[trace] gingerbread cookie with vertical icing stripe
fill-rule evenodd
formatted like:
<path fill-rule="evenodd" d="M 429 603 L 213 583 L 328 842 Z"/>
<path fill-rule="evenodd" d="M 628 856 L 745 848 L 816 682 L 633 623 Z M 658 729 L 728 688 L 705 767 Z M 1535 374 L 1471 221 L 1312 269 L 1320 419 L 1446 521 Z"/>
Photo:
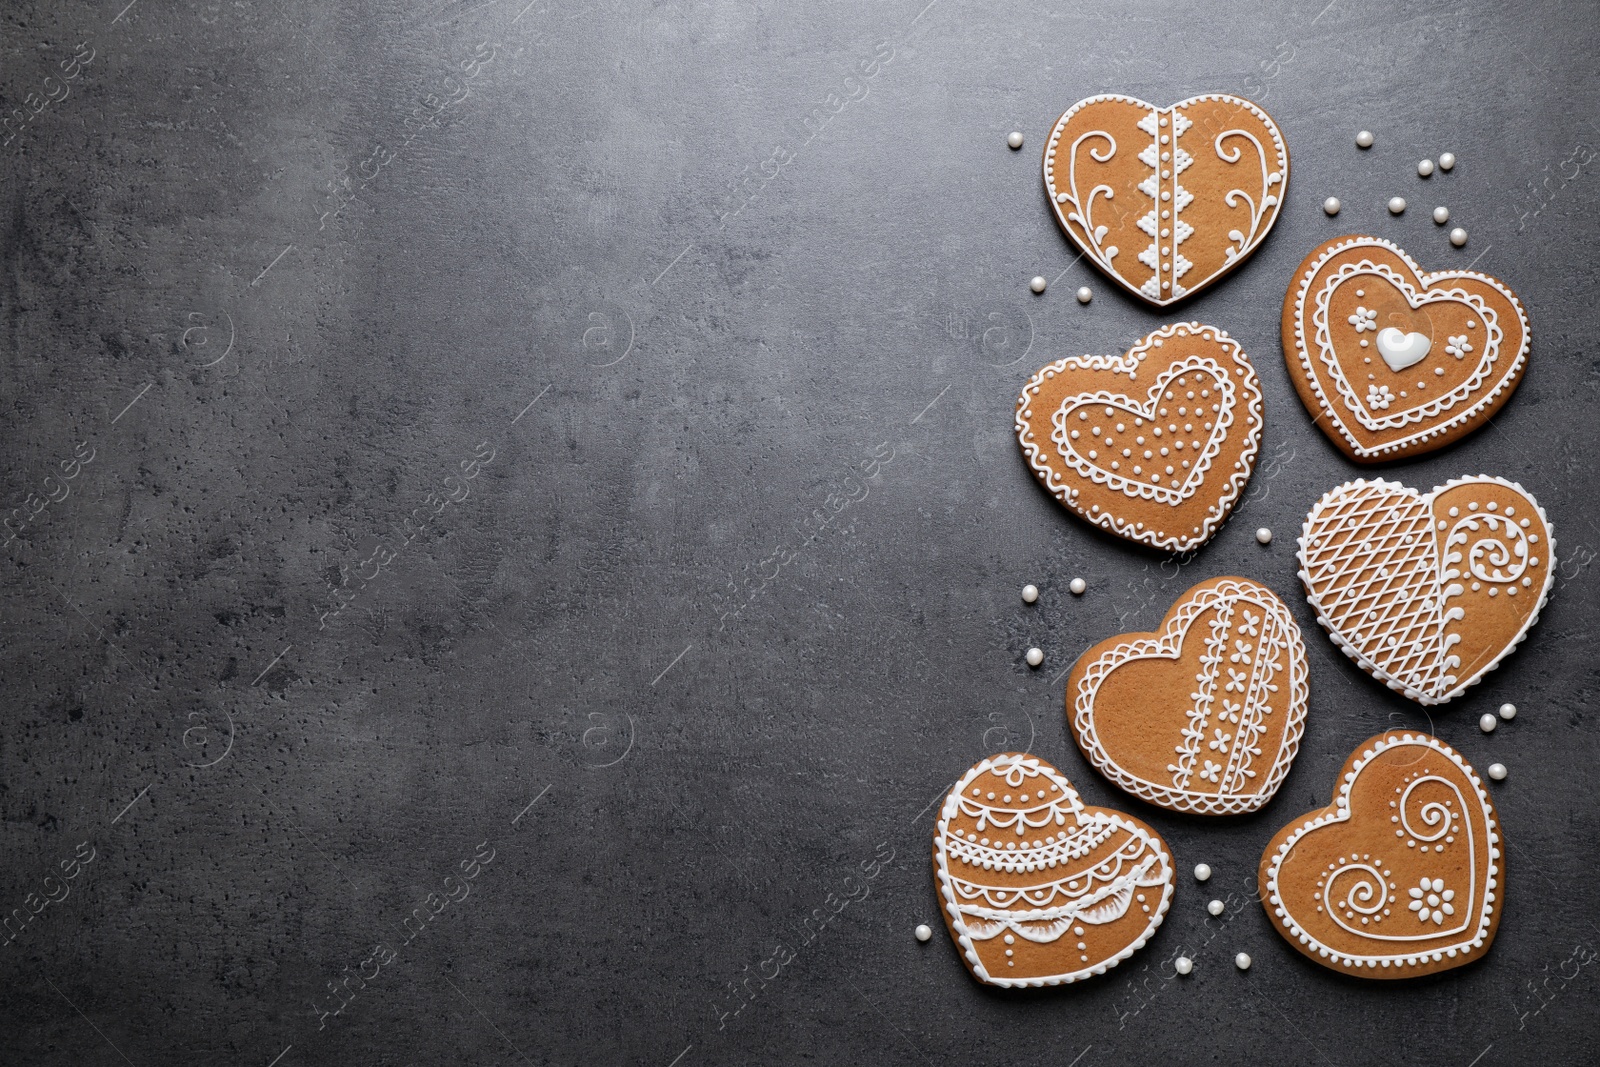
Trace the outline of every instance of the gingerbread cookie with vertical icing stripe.
<path fill-rule="evenodd" d="M 1262 394 L 1253 366 L 1241 347 L 1220 329 L 1192 322 L 1169 325 L 1151 334 L 1124 355 L 1068 357 L 1043 368 L 1030 379 L 1017 402 L 1015 425 L 1024 458 L 1040 482 L 1064 506 L 1108 532 L 1161 549 L 1180 552 L 1206 542 L 1225 520 L 1254 469 L 1262 425 Z"/>
<path fill-rule="evenodd" d="M 1060 117 L 1047 142 L 1043 162 L 1044 183 L 1058 224 L 1089 260 L 1130 293 L 1154 305 L 1166 306 L 1212 285 L 1248 258 L 1271 230 L 1282 204 L 1289 177 L 1289 156 L 1283 136 L 1267 113 L 1250 101 L 1226 94 L 1205 94 L 1162 107 L 1128 96 L 1105 93 L 1077 102 Z"/>

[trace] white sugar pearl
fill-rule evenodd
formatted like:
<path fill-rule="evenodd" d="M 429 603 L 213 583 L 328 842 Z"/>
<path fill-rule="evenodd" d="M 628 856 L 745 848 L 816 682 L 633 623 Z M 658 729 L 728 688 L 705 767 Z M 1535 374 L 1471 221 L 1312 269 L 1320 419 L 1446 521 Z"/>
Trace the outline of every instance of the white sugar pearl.
<path fill-rule="evenodd" d="M 1485 733 L 1491 733 L 1497 728 L 1498 721 L 1495 715 L 1488 713 L 1484 713 L 1479 720 L 1480 729 Z"/>
<path fill-rule="evenodd" d="M 1214 899 L 1207 904 L 1207 909 L 1210 915 L 1214 916 L 1218 916 L 1222 915 L 1225 909 L 1224 902 L 1219 899 Z"/>
<path fill-rule="evenodd" d="M 1177 974 L 1182 975 L 1189 975 L 1193 969 L 1193 962 L 1187 957 L 1180 956 L 1174 962 L 1174 969 Z"/>
<path fill-rule="evenodd" d="M 1444 171 L 1448 171 L 1452 170 L 1456 162 L 1456 158 L 1453 153 L 1446 152 L 1440 155 L 1438 164 L 1440 169 Z"/>
<path fill-rule="evenodd" d="M 1434 170 L 1434 163 L 1429 159 L 1422 159 L 1417 166 L 1417 172 L 1419 176 L 1425 178 L 1431 176 Z"/>
<path fill-rule="evenodd" d="M 1086 304 L 1090 303 L 1093 297 L 1093 293 L 1090 287 L 1086 286 L 1081 286 L 1076 293 L 1076 298 L 1080 304 Z"/>
<path fill-rule="evenodd" d="M 932 938 L 932 930 L 927 924 L 919 924 L 915 929 L 914 933 L 917 940 L 921 942 L 926 942 Z"/>
<path fill-rule="evenodd" d="M 1027 664 L 1031 667 L 1036 668 L 1041 665 L 1044 657 L 1043 651 L 1036 647 L 1028 649 L 1025 657 Z"/>
<path fill-rule="evenodd" d="M 1085 580 L 1081 578 L 1073 578 L 1068 586 L 1072 594 L 1082 596 L 1087 588 L 1087 584 Z"/>
<path fill-rule="evenodd" d="M 1517 709 L 1515 705 L 1507 702 L 1500 707 L 1498 713 L 1500 718 L 1507 721 L 1514 719 L 1517 713 Z"/>
<path fill-rule="evenodd" d="M 1029 284 L 1030 289 L 1037 294 L 1041 294 L 1046 290 L 1048 283 L 1046 279 L 1042 276 L 1034 276 L 1031 280 Z"/>
<path fill-rule="evenodd" d="M 1007 143 L 1010 148 L 1014 150 L 1020 149 L 1024 143 L 1024 138 L 1022 133 L 1018 131 L 1012 131 L 1007 138 Z"/>
<path fill-rule="evenodd" d="M 1443 206 L 1439 206 L 1434 209 L 1432 215 L 1433 221 L 1439 225 L 1443 225 L 1449 221 L 1450 213 L 1447 207 Z"/>
<path fill-rule="evenodd" d="M 1487 772 L 1490 778 L 1496 781 L 1503 781 L 1507 776 L 1507 768 L 1502 764 L 1496 763 L 1490 765 Z"/>
<path fill-rule="evenodd" d="M 1325 213 L 1329 216 L 1334 216 L 1338 214 L 1342 205 L 1338 198 L 1329 196 L 1324 202 L 1322 206 Z"/>
<path fill-rule="evenodd" d="M 1204 882 L 1211 878 L 1212 871 L 1208 864 L 1201 863 L 1196 866 L 1194 870 L 1194 876 L 1197 881 Z"/>
<path fill-rule="evenodd" d="M 1402 214 L 1406 210 L 1407 204 L 1403 197 L 1396 196 L 1389 200 L 1387 206 L 1390 213 L 1396 215 Z"/>
<path fill-rule="evenodd" d="M 1362 130 L 1356 135 L 1356 142 L 1357 146 L 1364 149 L 1372 146 L 1374 142 L 1374 136 L 1370 131 Z"/>
<path fill-rule="evenodd" d="M 1036 586 L 1032 584 L 1026 584 L 1022 591 L 1022 598 L 1024 602 L 1030 604 L 1034 603 L 1038 600 L 1039 592 Z"/>
<path fill-rule="evenodd" d="M 1462 247 L 1467 243 L 1468 237 L 1467 231 L 1463 228 L 1457 227 L 1450 232 L 1450 240 L 1453 246 L 1458 247 Z"/>
<path fill-rule="evenodd" d="M 1269 544 L 1273 539 L 1273 533 L 1269 528 L 1263 527 L 1257 530 L 1255 536 L 1257 541 L 1263 545 Z"/>
<path fill-rule="evenodd" d="M 1235 956 L 1235 963 L 1239 970 L 1248 970 L 1252 962 L 1251 958 L 1248 954 L 1241 952 Z"/>

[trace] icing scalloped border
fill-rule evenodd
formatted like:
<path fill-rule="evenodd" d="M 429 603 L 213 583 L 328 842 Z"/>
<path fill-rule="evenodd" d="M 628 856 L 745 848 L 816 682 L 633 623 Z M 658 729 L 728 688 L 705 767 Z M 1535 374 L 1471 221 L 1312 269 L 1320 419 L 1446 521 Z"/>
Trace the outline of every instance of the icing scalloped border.
<path fill-rule="evenodd" d="M 1337 486 L 1322 495 L 1308 514 L 1297 541 L 1298 576 L 1307 592 L 1306 601 L 1317 612 L 1317 621 L 1328 633 L 1335 646 L 1366 672 L 1389 688 L 1424 706 L 1442 705 L 1461 695 L 1470 687 L 1477 684 L 1523 642 L 1528 632 L 1538 621 L 1554 584 L 1555 575 L 1556 543 L 1553 527 L 1540 503 L 1518 483 L 1495 476 L 1477 475 L 1456 478 L 1425 493 L 1420 493 L 1413 487 L 1383 479 L 1356 479 Z M 1514 489 L 1531 505 L 1543 523 L 1548 547 L 1546 551 L 1550 563 L 1534 609 L 1519 630 L 1494 658 L 1468 679 L 1441 696 L 1430 696 L 1407 686 L 1361 653 L 1337 630 L 1326 616 L 1314 593 L 1307 569 L 1306 555 L 1312 517 L 1332 494 L 1349 488 L 1369 486 L 1415 494 L 1429 505 L 1440 493 L 1457 486 L 1468 484 L 1490 483 Z"/>
<path fill-rule="evenodd" d="M 1366 968 L 1414 966 L 1467 954 L 1484 945 L 1493 926 L 1493 915 L 1500 905 L 1501 838 L 1494 809 L 1478 775 L 1468 763 L 1448 745 L 1429 734 L 1396 731 L 1384 734 L 1369 744 L 1344 778 L 1334 801 L 1335 813 L 1323 813 L 1306 820 L 1273 852 L 1267 874 L 1269 914 L 1301 945 L 1315 948 L 1318 954 L 1347 968 Z M 1291 853 L 1300 838 L 1322 826 L 1351 819 L 1349 794 L 1358 775 L 1373 758 L 1391 748 L 1420 744 L 1448 758 L 1471 784 L 1479 800 L 1487 829 L 1489 862 L 1485 900 L 1476 934 L 1472 940 L 1446 949 L 1433 949 L 1423 953 L 1402 953 L 1383 955 L 1351 955 L 1323 945 L 1305 931 L 1289 912 L 1276 887 L 1282 860 Z"/>
<path fill-rule="evenodd" d="M 1264 421 L 1262 391 L 1252 364 L 1240 345 L 1223 330 L 1194 321 L 1170 324 L 1148 335 L 1125 355 L 1065 357 L 1042 368 L 1030 378 L 1020 397 L 1013 422 L 1028 465 L 1055 498 L 1082 518 L 1118 536 L 1160 549 L 1181 552 L 1205 543 L 1227 519 L 1252 474 Z M 1036 395 L 1046 379 L 1070 367 L 1123 373 L 1137 369 L 1140 357 L 1155 347 L 1153 342 L 1179 336 L 1179 330 L 1185 335 L 1208 336 L 1224 346 L 1236 365 L 1245 369 L 1242 390 L 1247 398 L 1245 426 L 1246 439 L 1238 461 L 1244 468 L 1230 473 L 1228 486 L 1208 512 L 1197 533 L 1186 536 L 1160 535 L 1141 524 L 1127 523 L 1103 510 L 1095 517 L 1078 510 L 1074 502 L 1079 492 L 1046 462 L 1047 449 L 1036 440 L 1030 424 L 1024 417 L 1030 392 Z"/>
<path fill-rule="evenodd" d="M 1456 428 L 1485 411 L 1517 379 L 1531 346 L 1531 329 L 1525 309 L 1515 295 L 1496 278 L 1474 271 L 1450 270 L 1427 273 L 1402 249 L 1388 240 L 1356 234 L 1326 249 L 1305 271 L 1299 281 L 1295 303 L 1294 330 L 1297 357 L 1301 371 L 1317 399 L 1320 409 L 1357 457 L 1370 459 L 1401 454 L 1422 443 Z M 1310 284 L 1325 263 L 1334 255 L 1355 247 L 1381 247 L 1399 256 L 1411 269 L 1423 287 L 1423 294 L 1433 288 L 1437 281 L 1455 278 L 1469 278 L 1483 282 L 1500 292 L 1516 310 L 1522 329 L 1522 344 L 1507 370 L 1489 393 L 1441 424 L 1396 442 L 1375 447 L 1365 447 L 1358 442 L 1324 391 L 1319 377 L 1312 372 L 1304 325 L 1305 302 Z"/>
<path fill-rule="evenodd" d="M 1309 700 L 1307 654 L 1302 635 L 1287 604 L 1268 588 L 1245 579 L 1227 579 L 1182 606 L 1153 638 L 1142 637 L 1101 653 L 1079 681 L 1074 700 L 1074 721 L 1078 738 L 1088 740 L 1087 758 L 1102 774 L 1126 792 L 1148 802 L 1174 810 L 1205 815 L 1243 814 L 1260 809 L 1274 796 L 1298 754 Z M 1287 637 L 1289 688 L 1286 711 L 1289 719 L 1271 771 L 1254 794 L 1214 794 L 1161 785 L 1127 772 L 1108 755 L 1094 727 L 1093 701 L 1100 685 L 1114 670 L 1135 659 L 1164 658 L 1179 648 L 1194 618 L 1224 599 L 1269 599 L 1274 605 Z"/>
<path fill-rule="evenodd" d="M 1271 137 L 1276 155 L 1279 175 L 1279 201 L 1271 219 L 1246 246 L 1214 273 L 1194 286 L 1167 298 L 1154 297 L 1126 279 L 1096 252 L 1090 254 L 1106 275 L 1131 294 L 1157 307 L 1164 307 L 1185 299 L 1217 282 L 1245 261 L 1266 239 L 1282 210 L 1290 175 L 1288 151 L 1281 130 L 1270 116 L 1252 101 L 1228 93 L 1205 93 L 1163 106 L 1122 94 L 1098 94 L 1078 101 L 1059 117 L 1048 138 L 1042 164 L 1043 176 L 1051 209 L 1063 231 L 1071 234 L 1071 229 L 1057 199 L 1058 192 L 1051 173 L 1051 166 L 1065 126 L 1076 113 L 1092 104 L 1109 101 L 1126 103 L 1155 112 L 1171 112 L 1211 100 L 1224 101 L 1246 109 L 1259 120 Z"/>
<path fill-rule="evenodd" d="M 1005 988 L 1040 987 L 1067 984 L 1105 973 L 1145 945 L 1164 920 L 1174 891 L 1174 860 L 1163 840 L 1156 834 L 1129 821 L 1120 814 L 1105 810 L 1088 814 L 1075 788 L 1057 769 L 1040 759 L 1040 771 L 1062 791 L 1080 825 L 1092 821 L 1108 823 L 1128 832 L 1152 848 L 1159 857 L 1166 875 L 1160 900 L 1152 910 L 1147 925 L 1138 938 L 1109 958 L 1093 965 L 1059 975 L 1014 979 L 990 975 L 978 955 L 971 939 L 965 931 L 958 904 L 950 889 L 950 876 L 943 847 L 949 824 L 966 786 L 1010 753 L 984 759 L 967 771 L 946 795 L 934 833 L 936 874 L 944 907 L 952 918 L 959 945 L 974 974 L 984 983 Z"/>

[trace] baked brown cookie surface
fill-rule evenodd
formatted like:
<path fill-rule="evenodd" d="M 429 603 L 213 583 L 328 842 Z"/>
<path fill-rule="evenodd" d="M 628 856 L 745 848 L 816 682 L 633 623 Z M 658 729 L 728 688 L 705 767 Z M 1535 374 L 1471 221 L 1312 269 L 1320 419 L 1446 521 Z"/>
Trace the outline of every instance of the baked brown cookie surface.
<path fill-rule="evenodd" d="M 1046 366 L 1030 378 L 1016 405 L 1015 427 L 1025 460 L 1046 489 L 1068 508 L 1108 532 L 1161 549 L 1181 551 L 1204 543 L 1225 520 L 1254 468 L 1262 424 L 1262 395 L 1254 368 L 1241 347 L 1220 329 L 1192 322 L 1169 325 L 1147 336 L 1125 355 L 1068 357 Z"/>
<path fill-rule="evenodd" d="M 1205 94 L 1162 107 L 1131 97 L 1107 94 L 1083 99 L 1061 115 L 1048 140 L 1043 161 L 1044 183 L 1058 223 L 1089 260 L 1129 292 L 1157 306 L 1166 306 L 1211 285 L 1248 258 L 1269 232 L 1280 210 L 1289 175 L 1289 153 L 1279 128 L 1261 108 L 1246 99 L 1225 94 Z"/>
<path fill-rule="evenodd" d="M 1304 955 L 1329 968 L 1367 978 L 1396 979 L 1430 974 L 1471 963 L 1486 953 L 1498 928 L 1504 890 L 1503 847 L 1496 810 L 1477 775 L 1462 757 L 1438 739 L 1419 732 L 1390 731 L 1369 739 L 1344 763 L 1333 804 L 1298 818 L 1278 832 L 1268 844 L 1259 867 L 1260 895 L 1273 927 Z"/>
<path fill-rule="evenodd" d="M 1362 463 L 1378 462 L 1433 451 L 1477 429 L 1505 404 L 1521 379 L 1531 339 L 1526 314 L 1513 292 L 1496 278 L 1469 271 L 1425 272 L 1397 246 L 1375 237 L 1345 236 L 1323 243 L 1303 261 L 1286 294 L 1282 315 L 1282 342 L 1291 379 L 1314 421 L 1348 457 Z"/>

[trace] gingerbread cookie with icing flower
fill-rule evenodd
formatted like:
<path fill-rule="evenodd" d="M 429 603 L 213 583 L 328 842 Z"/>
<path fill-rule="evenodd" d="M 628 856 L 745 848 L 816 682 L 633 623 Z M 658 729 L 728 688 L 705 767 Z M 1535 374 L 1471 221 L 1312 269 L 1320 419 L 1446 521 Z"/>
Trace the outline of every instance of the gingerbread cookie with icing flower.
<path fill-rule="evenodd" d="M 1067 984 L 1106 972 L 1144 945 L 1163 921 L 1173 892 L 1174 868 L 1168 847 L 1149 826 L 1120 812 L 1084 805 L 1067 779 L 1048 763 L 1028 754 L 1007 753 L 981 760 L 956 783 L 942 805 L 933 840 L 933 867 L 945 923 L 968 969 L 979 982 L 1006 988 Z"/>
<path fill-rule="evenodd" d="M 1524 638 L 1536 621 L 1553 585 L 1556 546 L 1550 524 L 1536 500 L 1517 483 L 1483 475 L 1456 479 L 1425 494 L 1395 482 L 1356 480 L 1329 491 L 1311 509 L 1297 543 L 1300 574 L 1308 600 L 1336 645 L 1374 678 L 1422 705 L 1439 705 L 1456 698 L 1500 663 Z"/>
<path fill-rule="evenodd" d="M 1014 424 L 1025 460 L 1043 486 L 1067 508 L 1112 534 L 1175 553 L 1204 544 L 1226 519 L 1253 470 L 1262 429 L 1262 393 L 1252 363 L 1237 342 L 1217 328 L 1192 322 L 1169 325 L 1147 336 L 1124 355 L 1070 357 L 1053 362 L 1032 376 L 1018 400 Z"/>
<path fill-rule="evenodd" d="M 1245 578 L 1221 577 L 1199 583 L 1177 599 L 1156 632 L 1123 634 L 1104 641 L 1084 652 L 1071 672 L 1066 691 L 1068 722 L 1084 756 L 1115 785 L 1144 800 L 1176 811 L 1214 815 L 1253 812 L 1267 803 L 1281 785 L 1299 748 L 1308 702 L 1306 651 L 1299 628 L 1286 604 L 1267 588 Z"/>
<path fill-rule="evenodd" d="M 1264 110 L 1246 99 L 1225 94 L 1203 94 L 1163 107 L 1127 96 L 1104 93 L 1076 103 L 1061 116 L 1047 141 L 1043 162 L 1044 182 L 1057 222 L 1088 260 L 1133 295 L 1161 308 L 1192 295 L 1221 279 L 1250 256 L 1270 232 L 1281 208 L 1289 176 L 1289 156 L 1282 133 Z"/>
<path fill-rule="evenodd" d="M 1323 243 L 1304 260 L 1288 288 L 1282 312 L 1282 343 L 1291 379 L 1314 421 L 1346 455 L 1357 462 L 1372 463 L 1428 453 L 1474 431 L 1504 406 L 1521 379 L 1530 345 L 1529 323 L 1521 303 L 1507 285 L 1488 275 L 1469 271 L 1426 272 L 1402 250 L 1384 239 L 1348 235 Z"/>
<path fill-rule="evenodd" d="M 1292 821 L 1270 840 L 1259 866 L 1260 897 L 1273 927 L 1299 952 L 1327 968 L 1364 978 L 1393 979 L 1416 977 L 1463 966 L 1484 956 L 1494 939 L 1503 908 L 1504 880 L 1503 844 L 1496 809 L 1475 771 L 1461 756 L 1437 738 L 1418 732 L 1390 731 L 1367 740 L 1344 762 L 1333 804 Z"/>

